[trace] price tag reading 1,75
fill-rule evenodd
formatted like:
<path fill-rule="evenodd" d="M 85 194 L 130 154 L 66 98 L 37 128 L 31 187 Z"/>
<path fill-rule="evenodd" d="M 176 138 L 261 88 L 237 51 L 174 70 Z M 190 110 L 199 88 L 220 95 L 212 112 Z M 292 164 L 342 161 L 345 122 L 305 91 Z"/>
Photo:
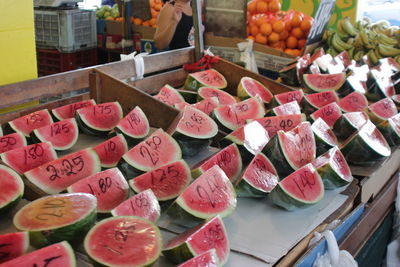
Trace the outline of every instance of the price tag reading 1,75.
<path fill-rule="evenodd" d="M 322 40 L 322 36 L 333 12 L 336 2 L 336 0 L 321 0 L 317 11 L 315 17 L 314 22 L 310 31 L 307 41 L 307 45 L 317 43 Z"/>

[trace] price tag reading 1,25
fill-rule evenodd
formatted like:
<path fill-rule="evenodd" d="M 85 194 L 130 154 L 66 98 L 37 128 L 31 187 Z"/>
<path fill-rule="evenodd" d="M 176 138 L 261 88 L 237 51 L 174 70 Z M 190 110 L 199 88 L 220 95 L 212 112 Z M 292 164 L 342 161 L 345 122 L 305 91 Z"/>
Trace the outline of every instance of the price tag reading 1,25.
<path fill-rule="evenodd" d="M 333 13 L 336 2 L 336 0 L 321 0 L 317 11 L 315 17 L 314 22 L 310 31 L 307 41 L 307 45 L 308 45 L 320 42 L 322 38 L 323 34 L 332 14 Z"/>

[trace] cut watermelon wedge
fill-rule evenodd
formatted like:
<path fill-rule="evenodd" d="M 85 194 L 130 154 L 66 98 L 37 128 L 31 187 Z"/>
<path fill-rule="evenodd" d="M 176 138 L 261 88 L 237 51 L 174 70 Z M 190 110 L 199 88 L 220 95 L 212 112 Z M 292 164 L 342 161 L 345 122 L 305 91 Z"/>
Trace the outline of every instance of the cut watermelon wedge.
<path fill-rule="evenodd" d="M 335 134 L 339 140 L 344 140 L 348 138 L 357 131 L 365 124 L 369 121 L 369 116 L 364 112 L 350 112 L 344 114 L 336 121 L 334 125 L 333 130 Z"/>
<path fill-rule="evenodd" d="M 292 101 L 276 107 L 272 109 L 272 111 L 273 115 L 280 116 L 286 115 L 301 114 L 301 110 L 300 105 L 296 102 L 298 101 Z"/>
<path fill-rule="evenodd" d="M 147 219 L 153 222 L 155 222 L 159 219 L 161 211 L 159 206 L 158 200 L 154 194 L 151 189 L 147 189 L 128 199 L 123 202 L 111 211 L 112 216 L 135 216 Z"/>
<path fill-rule="evenodd" d="M 145 114 L 139 106 L 137 106 L 129 112 L 118 124 L 115 129 L 117 133 L 122 133 L 126 139 L 129 145 L 135 145 L 139 142 L 143 140 L 148 135 L 150 131 L 150 127 L 149 122 Z"/>
<path fill-rule="evenodd" d="M 51 116 L 47 109 L 37 111 L 21 117 L 13 120 L 9 122 L 7 126 L 11 128 L 11 130 L 15 132 L 19 132 L 23 134 L 27 137 L 29 137 L 29 135 L 34 129 L 42 127 L 50 124 L 53 123 L 52 117 Z"/>
<path fill-rule="evenodd" d="M 298 126 L 301 122 L 306 121 L 306 117 L 305 114 L 292 114 L 288 115 L 282 115 L 267 117 L 262 118 L 253 120 L 259 122 L 265 129 L 268 133 L 269 137 L 271 138 L 276 135 L 276 134 L 279 130 L 288 131 L 292 130 L 293 129 Z"/>
<path fill-rule="evenodd" d="M 392 99 L 388 98 L 384 98 L 368 106 L 367 111 L 371 121 L 375 124 L 378 124 L 384 121 L 397 114 L 397 108 L 395 104 Z"/>
<path fill-rule="evenodd" d="M 368 79 L 366 84 L 368 89 L 367 93 L 366 91 L 366 96 L 369 100 L 374 102 L 387 97 L 389 98 L 395 94 L 393 83 L 390 76 L 386 70 L 380 70 L 376 68 L 372 68 L 368 73 Z"/>
<path fill-rule="evenodd" d="M 94 260 L 96 264 L 103 266 L 123 267 L 128 266 L 151 266 L 157 260 L 161 253 L 162 245 L 161 234 L 157 226 L 145 219 L 131 216 L 119 216 L 103 220 L 96 224 L 89 232 L 85 238 L 84 245 L 85 250 L 89 257 Z"/>
<path fill-rule="evenodd" d="M 307 164 L 282 180 L 272 191 L 269 196 L 273 203 L 287 210 L 291 211 L 318 203 L 324 197 L 324 185 L 320 176 L 313 166 L 312 164 Z"/>
<path fill-rule="evenodd" d="M 18 204 L 24 193 L 24 185 L 23 181 L 19 175 L 13 170 L 3 165 L 0 165 L 0 187 L 2 192 L 0 195 L 0 215 L 8 212 L 14 208 Z M 0 248 L 1 251 L 1 245 Z M 0 259 L 1 261 L 1 256 Z"/>
<path fill-rule="evenodd" d="M 250 77 L 242 77 L 239 83 L 237 90 L 237 96 L 241 99 L 245 99 L 249 97 L 253 97 L 257 96 L 266 104 L 270 103 L 273 97 L 272 93 L 269 90 L 269 89 L 258 81 Z"/>
<path fill-rule="evenodd" d="M 400 144 L 400 114 L 398 114 L 394 116 L 376 126 L 378 127 L 378 128 L 384 136 L 388 143 L 390 147 L 399 146 Z"/>
<path fill-rule="evenodd" d="M 273 165 L 263 153 L 258 153 L 250 163 L 243 175 L 236 183 L 236 190 L 238 197 L 265 197 L 276 185 L 279 181 L 278 175 Z"/>
<path fill-rule="evenodd" d="M 344 83 L 346 79 L 346 75 L 345 71 L 340 73 L 334 74 L 304 74 L 303 76 L 303 80 L 306 86 L 305 88 L 309 89 L 309 93 L 315 92 L 330 91 L 336 91 L 340 89 Z"/>
<path fill-rule="evenodd" d="M 338 102 L 338 98 L 335 92 L 331 91 L 327 91 L 323 92 L 315 93 L 304 96 L 303 103 L 302 102 L 303 107 L 303 111 L 308 114 L 312 113 L 328 104 L 335 102 Z"/>
<path fill-rule="evenodd" d="M 76 110 L 87 107 L 96 105 L 96 104 L 95 100 L 91 99 L 90 100 L 86 100 L 66 105 L 56 108 L 51 111 L 53 115 L 56 119 L 60 121 L 63 120 L 73 118 L 75 117 Z"/>
<path fill-rule="evenodd" d="M 39 143 L 31 145 L 19 148 L 3 153 L 0 156 L 2 161 L 20 174 L 24 174 L 26 172 L 53 160 L 57 159 L 57 155 L 54 149 L 50 143 Z"/>
<path fill-rule="evenodd" d="M 0 137 L 0 153 L 2 153 L 15 149 L 23 147 L 27 145 L 27 141 L 25 136 L 21 133 L 17 132 L 19 133 L 13 133 L 3 136 Z"/>
<path fill-rule="evenodd" d="M 214 69 L 209 69 L 202 71 L 188 74 L 187 78 L 184 85 L 184 89 L 187 90 L 197 91 L 199 88 L 204 87 L 211 87 L 215 88 L 222 89 L 226 88 L 227 84 L 227 82 L 224 76 Z"/>
<path fill-rule="evenodd" d="M 310 115 L 311 119 L 315 121 L 317 118 L 321 118 L 326 122 L 329 127 L 333 127 L 336 121 L 341 117 L 342 113 L 339 106 L 334 102 L 335 103 L 328 104 L 316 111 Z"/>
<path fill-rule="evenodd" d="M 177 264 L 208 251 L 214 248 L 222 266 L 227 262 L 229 254 L 229 242 L 226 230 L 223 222 L 220 216 L 216 216 L 194 228 L 190 229 L 171 240 L 166 244 L 163 250 L 163 255 L 164 255 L 173 262 Z"/>
<path fill-rule="evenodd" d="M 62 241 L 77 242 L 81 241 L 89 229 L 94 225 L 96 217 L 96 210 L 97 202 L 95 197 L 92 194 L 78 193 L 72 194 L 63 194 L 43 197 L 32 202 L 21 208 L 15 215 L 13 219 L 14 226 L 19 230 L 29 232 L 31 245 L 35 247 L 41 247 Z"/>
<path fill-rule="evenodd" d="M 93 148 L 98 155 L 101 163 L 101 167 L 106 168 L 111 168 L 116 166 L 121 159 L 124 154 L 128 151 L 128 146 L 123 134 L 117 134 L 116 136 L 105 141 L 101 143 Z"/>
<path fill-rule="evenodd" d="M 179 265 L 178 267 L 188 267 L 199 266 L 216 267 L 220 267 L 219 260 L 215 249 L 211 249 L 209 250 L 204 252 L 198 255 Z"/>
<path fill-rule="evenodd" d="M 282 105 L 293 101 L 299 102 L 297 103 L 300 104 L 304 96 L 304 92 L 300 89 L 299 90 L 291 91 L 283 93 L 277 94 L 274 97 L 275 100 L 278 105 Z"/>
<path fill-rule="evenodd" d="M 28 249 L 29 245 L 29 236 L 27 232 L 15 232 L 17 233 L 12 233 L 0 235 L 0 264 L 9 261 L 22 255 L 26 253 Z"/>
<path fill-rule="evenodd" d="M 107 170 L 97 173 L 80 180 L 73 184 L 67 189 L 69 193 L 88 193 L 94 195 L 97 199 L 97 213 L 108 213 L 128 198 L 129 192 L 129 186 L 126 180 L 123 175 L 118 168 L 112 168 Z"/>
<path fill-rule="evenodd" d="M 153 97 L 168 105 L 173 106 L 178 103 L 185 102 L 184 98 L 182 96 L 176 89 L 171 86 L 167 84 L 160 89 L 160 90 L 158 94 Z"/>
<path fill-rule="evenodd" d="M 222 105 L 231 105 L 237 103 L 236 99 L 233 96 L 226 92 L 216 88 L 210 87 L 200 87 L 198 91 L 198 101 L 211 97 L 216 97 L 218 98 L 218 102 Z"/>
<path fill-rule="evenodd" d="M 354 112 L 363 111 L 368 105 L 368 101 L 364 94 L 356 91 L 349 94 L 343 98 L 338 102 L 338 104 L 343 111 L 346 112 Z"/>
<path fill-rule="evenodd" d="M 314 121 L 311 127 L 315 137 L 316 143 L 316 155 L 318 156 L 323 154 L 333 147 L 338 145 L 338 141 L 334 133 L 330 127 L 325 123 L 325 121 L 320 118 L 319 118 L 315 121 Z"/>
<path fill-rule="evenodd" d="M 72 248 L 68 242 L 64 241 L 59 243 L 51 245 L 41 249 L 37 250 L 1 264 L 1 267 L 31 266 L 52 266 L 73 267 L 77 266 L 74 252 Z"/>
<path fill-rule="evenodd" d="M 193 106 L 206 114 L 210 116 L 213 110 L 219 106 L 220 106 L 220 104 L 217 97 L 209 97 L 211 98 L 206 98 L 202 100 L 197 103 L 193 104 Z"/>

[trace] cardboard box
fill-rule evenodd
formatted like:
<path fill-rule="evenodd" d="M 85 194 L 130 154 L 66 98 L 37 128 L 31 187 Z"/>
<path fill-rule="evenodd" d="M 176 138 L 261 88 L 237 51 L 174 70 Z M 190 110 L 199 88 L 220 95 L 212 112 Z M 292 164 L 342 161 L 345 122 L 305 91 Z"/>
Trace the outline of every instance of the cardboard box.
<path fill-rule="evenodd" d="M 135 33 L 139 34 L 142 39 L 150 39 L 150 40 L 154 39 L 154 35 L 156 31 L 156 28 L 145 26 L 138 25 L 132 24 L 132 31 Z"/>
<path fill-rule="evenodd" d="M 109 35 L 114 35 L 127 36 L 125 29 L 125 22 L 119 21 L 107 20 L 106 23 L 106 33 Z"/>

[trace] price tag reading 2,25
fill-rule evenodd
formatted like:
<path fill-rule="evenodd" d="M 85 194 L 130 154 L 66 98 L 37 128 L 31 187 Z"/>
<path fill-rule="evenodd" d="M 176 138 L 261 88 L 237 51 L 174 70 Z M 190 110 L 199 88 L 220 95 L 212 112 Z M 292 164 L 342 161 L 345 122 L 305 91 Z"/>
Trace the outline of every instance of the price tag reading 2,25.
<path fill-rule="evenodd" d="M 323 34 L 332 14 L 335 7 L 336 1 L 337 0 L 321 0 L 317 11 L 315 17 L 314 22 L 310 31 L 309 35 L 307 39 L 307 45 L 313 44 L 318 42 L 321 41 Z"/>

